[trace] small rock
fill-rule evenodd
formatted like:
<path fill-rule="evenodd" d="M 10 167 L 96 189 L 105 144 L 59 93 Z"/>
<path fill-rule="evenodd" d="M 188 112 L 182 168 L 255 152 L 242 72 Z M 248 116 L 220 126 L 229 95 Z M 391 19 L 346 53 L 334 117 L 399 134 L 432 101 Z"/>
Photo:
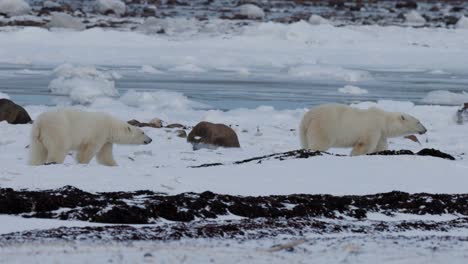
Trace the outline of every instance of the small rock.
<path fill-rule="evenodd" d="M 418 4 L 414 1 L 403 1 L 405 2 L 400 2 L 396 3 L 395 8 L 399 9 L 403 8 L 410 9 L 416 9 L 418 8 Z"/>
<path fill-rule="evenodd" d="M 11 124 L 21 124 L 32 123 L 32 121 L 29 115 L 26 110 L 22 107 L 16 104 L 12 101 L 8 99 L 0 99 L 0 122 L 2 121 L 6 121 Z"/>
<path fill-rule="evenodd" d="M 178 130 L 175 132 L 178 137 L 183 138 L 187 138 L 187 134 L 186 131 L 181 129 L 182 130 Z"/>
<path fill-rule="evenodd" d="M 173 123 L 175 124 L 170 124 L 164 127 L 169 128 L 181 128 L 185 129 L 186 127 L 184 125 L 177 123 Z"/>
<path fill-rule="evenodd" d="M 153 119 L 149 121 L 149 125 L 150 124 L 155 128 L 161 128 L 163 125 L 163 123 L 161 119 L 157 118 L 153 118 Z"/>
<path fill-rule="evenodd" d="M 434 12 L 439 12 L 440 10 L 441 9 L 437 6 L 432 6 L 429 10 L 429 11 Z"/>
<path fill-rule="evenodd" d="M 207 145 L 223 147 L 232 147 L 239 148 L 240 146 L 237 135 L 233 129 L 223 124 L 216 124 L 204 121 L 197 124 L 188 135 L 187 141 L 193 144 L 194 149 L 198 149 Z"/>

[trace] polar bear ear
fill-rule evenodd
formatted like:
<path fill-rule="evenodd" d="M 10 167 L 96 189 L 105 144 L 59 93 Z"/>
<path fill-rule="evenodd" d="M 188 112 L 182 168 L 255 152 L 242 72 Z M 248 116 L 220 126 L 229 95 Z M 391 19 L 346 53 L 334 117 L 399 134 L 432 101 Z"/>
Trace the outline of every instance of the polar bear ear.
<path fill-rule="evenodd" d="M 401 115 L 400 117 L 402 121 L 405 121 L 407 119 L 403 116 L 405 115 Z"/>

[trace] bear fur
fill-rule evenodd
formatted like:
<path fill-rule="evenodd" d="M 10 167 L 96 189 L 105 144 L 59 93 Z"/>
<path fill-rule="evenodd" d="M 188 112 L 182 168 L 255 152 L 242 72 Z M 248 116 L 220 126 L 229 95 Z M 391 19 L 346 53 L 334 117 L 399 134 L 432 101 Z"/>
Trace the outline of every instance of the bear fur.
<path fill-rule="evenodd" d="M 113 144 L 148 144 L 153 140 L 146 135 L 142 129 L 129 125 L 127 122 L 119 120 L 105 113 L 97 112 L 88 112 L 69 108 L 46 112 L 39 115 L 33 125 L 31 136 L 30 155 L 30 165 L 38 165 L 58 163 L 63 163 L 66 156 L 70 150 L 77 151 L 76 159 L 78 163 L 88 164 L 96 154 L 97 161 L 102 165 L 113 166 L 117 165 L 112 155 Z"/>
<path fill-rule="evenodd" d="M 299 127 L 300 139 L 302 148 L 317 151 L 325 151 L 332 147 L 343 148 L 352 147 L 352 156 L 365 154 L 382 151 L 387 149 L 387 139 L 417 133 L 422 134 L 427 131 L 417 118 L 407 114 L 396 112 L 389 112 L 373 107 L 365 110 L 339 104 L 325 104 L 309 110 L 304 116 Z"/>

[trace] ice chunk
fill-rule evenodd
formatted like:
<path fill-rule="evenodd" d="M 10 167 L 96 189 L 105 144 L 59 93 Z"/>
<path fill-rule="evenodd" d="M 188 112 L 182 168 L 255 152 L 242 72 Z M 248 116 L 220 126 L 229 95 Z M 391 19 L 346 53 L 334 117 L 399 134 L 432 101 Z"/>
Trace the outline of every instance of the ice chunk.
<path fill-rule="evenodd" d="M 119 0 L 96 0 L 95 8 L 99 13 L 104 14 L 110 12 L 112 12 L 118 15 L 123 15 L 126 11 L 126 7 L 125 3 Z"/>
<path fill-rule="evenodd" d="M 462 15 L 460 19 L 458 21 L 455 26 L 458 29 L 468 29 L 468 18 L 463 15 Z"/>
<path fill-rule="evenodd" d="M 432 91 L 427 94 L 421 101 L 424 103 L 436 104 L 449 105 L 459 105 L 468 102 L 468 94 L 464 90 L 460 93 L 456 93 L 444 90 L 435 90 L 437 91 Z"/>
<path fill-rule="evenodd" d="M 292 76 L 304 78 L 323 79 L 328 79 L 341 80 L 351 82 L 355 82 L 363 80 L 371 79 L 369 72 L 358 70 L 353 70 L 345 69 L 340 67 L 320 65 L 314 65 L 306 64 L 292 67 L 288 70 L 288 74 Z"/>
<path fill-rule="evenodd" d="M 206 72 L 206 70 L 194 64 L 189 64 L 191 63 L 187 64 L 186 64 L 173 67 L 174 68 L 169 69 L 169 71 L 178 72 L 198 73 L 200 73 Z"/>
<path fill-rule="evenodd" d="M 162 74 L 163 72 L 157 69 L 150 65 L 143 65 L 140 70 L 140 72 L 152 74 Z"/>
<path fill-rule="evenodd" d="M 54 70 L 54 73 L 57 77 L 50 82 L 49 89 L 53 94 L 62 95 L 67 95 L 71 98 L 72 102 L 83 104 L 92 103 L 95 98 L 109 96 L 114 97 L 120 95 L 115 87 L 114 80 L 116 76 L 111 72 L 104 72 L 95 68 L 94 66 L 74 66 L 69 64 L 65 64 L 58 67 Z"/>
<path fill-rule="evenodd" d="M 0 0 L 0 13 L 2 13 L 6 14 L 10 16 L 15 16 L 24 15 L 28 14 L 31 10 L 30 6 L 29 5 L 26 1 L 22 0 Z"/>
<path fill-rule="evenodd" d="M 120 101 L 129 106 L 136 107 L 140 107 L 156 109 L 163 110 L 161 109 L 189 110 L 193 108 L 208 108 L 208 106 L 191 100 L 184 95 L 180 93 L 171 91 L 160 90 L 156 91 L 145 91 L 141 92 L 130 89 L 120 99 Z"/>
<path fill-rule="evenodd" d="M 308 22 L 313 25 L 328 24 L 330 24 L 329 20 L 326 19 L 318 15 L 314 14 L 312 14 L 309 18 Z"/>
<path fill-rule="evenodd" d="M 420 25 L 424 25 L 426 22 L 425 18 L 423 17 L 417 12 L 413 10 L 403 16 L 405 16 L 405 21 L 407 24 L 416 26 Z"/>
<path fill-rule="evenodd" d="M 56 12 L 52 12 L 51 19 L 49 23 L 47 23 L 47 27 L 52 28 L 68 28 L 78 30 L 82 30 L 86 29 L 86 27 L 81 21 L 81 20 L 65 13 Z"/>
<path fill-rule="evenodd" d="M 259 7 L 255 5 L 251 4 L 244 4 L 239 7 L 239 14 L 242 16 L 244 16 L 251 19 L 263 19 L 265 15 L 264 11 Z"/>
<path fill-rule="evenodd" d="M 365 89 L 363 89 L 359 87 L 350 85 L 346 85 L 343 87 L 338 89 L 339 92 L 342 93 L 346 94 L 359 95 L 366 94 L 369 92 Z"/>
<path fill-rule="evenodd" d="M 0 99 L 10 99 L 9 95 L 5 93 L 0 92 Z"/>

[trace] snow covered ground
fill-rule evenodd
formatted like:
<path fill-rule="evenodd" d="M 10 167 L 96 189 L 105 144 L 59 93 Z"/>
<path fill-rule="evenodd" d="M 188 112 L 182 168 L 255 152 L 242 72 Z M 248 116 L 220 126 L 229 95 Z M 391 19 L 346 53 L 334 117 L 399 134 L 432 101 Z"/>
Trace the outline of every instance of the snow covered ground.
<path fill-rule="evenodd" d="M 244 262 L 253 263 L 347 263 L 420 263 L 466 263 L 468 243 L 456 237 L 448 238 L 442 235 L 428 236 L 420 236 L 416 234 L 397 236 L 376 235 L 371 237 L 363 236 L 316 236 L 301 238 L 287 236 L 273 239 L 267 239 L 244 241 L 226 239 L 222 240 L 209 240 L 185 239 L 181 241 L 165 242 L 154 241 L 105 244 L 95 243 L 91 244 L 78 242 L 68 243 L 37 243 L 13 247 L 7 246 L 0 248 L 0 263 L 49 262 L 56 262 L 61 263 L 66 259 L 68 263 L 90 263 L 101 262 L 124 263 L 236 263 Z M 276 246 L 290 243 L 299 243 L 291 250 L 284 250 L 274 251 Z"/>
<path fill-rule="evenodd" d="M 297 129 L 300 119 L 307 109 L 294 107 L 279 110 L 267 105 L 254 108 L 237 108 L 227 111 L 212 109 L 179 93 L 164 91 L 129 92 L 118 93 L 114 81 L 120 76 L 99 70 L 98 65 L 138 67 L 145 74 L 177 73 L 183 75 L 205 74 L 216 71 L 236 72 L 239 79 L 262 73 L 284 80 L 339 80 L 349 85 L 370 78 L 369 70 L 430 71 L 436 75 L 448 73 L 467 73 L 466 62 L 468 55 L 468 29 L 413 28 L 364 26 L 334 27 L 330 25 L 312 25 L 304 21 L 292 24 L 256 23 L 241 29 L 224 31 L 224 22 L 193 28 L 181 23 L 169 24 L 166 36 L 134 32 L 94 29 L 82 31 L 5 28 L 0 29 L 0 63 L 56 66 L 69 63 L 45 89 L 55 93 L 68 95 L 70 100 L 59 102 L 59 106 L 77 103 L 74 107 L 92 111 L 105 111 L 125 120 L 135 119 L 146 122 L 157 116 L 167 123 L 180 123 L 191 127 L 203 120 L 230 125 L 238 133 L 241 149 L 194 150 L 184 138 L 177 137 L 174 129 L 143 128 L 153 139 L 153 144 L 142 146 L 118 146 L 113 151 L 119 167 L 104 167 L 93 162 L 88 165 L 77 165 L 70 155 L 64 165 L 32 167 L 27 165 L 30 125 L 12 125 L 0 122 L 0 188 L 43 190 L 71 185 L 88 192 L 148 190 L 170 194 L 208 191 L 238 195 L 264 195 L 300 193 L 341 195 L 348 194 L 364 195 L 395 190 L 413 193 L 467 193 L 468 179 L 467 143 L 468 126 L 456 124 L 455 114 L 466 93 L 441 92 L 428 94 L 427 103 L 455 104 L 454 106 L 420 105 L 406 101 L 359 102 L 354 106 L 364 108 L 375 106 L 392 111 L 402 111 L 418 117 L 428 129 L 428 133 L 418 137 L 421 144 L 402 138 L 390 139 L 389 149 L 409 149 L 415 151 L 425 148 L 435 148 L 453 155 L 456 161 L 420 156 L 378 156 L 346 157 L 324 156 L 300 160 L 270 161 L 259 164 L 230 165 L 204 168 L 189 168 L 200 164 L 218 162 L 225 163 L 299 148 Z M 57 245 L 49 243 L 43 245 L 7 246 L 0 249 L 0 262 L 45 261 L 72 259 L 78 262 L 98 259 L 122 262 L 153 261 L 154 256 L 161 256 L 165 262 L 185 261 L 190 263 L 216 261 L 223 263 L 256 260 L 260 262 L 309 261 L 312 254 L 319 261 L 346 261 L 364 263 L 386 262 L 391 263 L 442 262 L 448 258 L 454 263 L 466 261 L 466 230 L 438 234 L 430 231 L 412 236 L 383 239 L 369 235 L 361 237 L 345 236 L 332 239 L 308 237 L 294 252 L 264 252 L 276 243 L 280 243 L 280 238 L 240 242 L 236 240 L 185 240 L 166 243 L 137 243 L 95 246 L 74 243 Z M 58 225 L 87 226 L 92 224 L 50 220 L 22 219 L 17 216 L 0 216 L 1 233 L 39 229 L 49 229 Z M 25 105 L 33 120 L 41 113 L 56 107 L 41 105 Z M 345 91 L 347 97 L 364 91 L 354 88 Z M 333 153 L 348 154 L 348 149 L 331 149 Z"/>
<path fill-rule="evenodd" d="M 147 122 L 156 116 L 169 123 L 181 123 L 192 127 L 202 120 L 231 125 L 238 133 L 242 149 L 223 149 L 194 151 L 186 139 L 177 137 L 174 129 L 145 128 L 146 133 L 153 138 L 153 144 L 141 146 L 119 146 L 114 149 L 119 168 L 105 167 L 92 162 L 88 165 L 76 165 L 72 156 L 67 157 L 65 165 L 33 167 L 27 165 L 30 125 L 10 125 L 5 122 L 0 123 L 2 151 L 0 155 L 3 165 L 0 171 L 0 182 L 3 187 L 45 189 L 71 185 L 89 191 L 116 191 L 146 189 L 174 194 L 188 191 L 201 192 L 207 190 L 220 193 L 255 195 L 302 193 L 365 194 L 398 190 L 410 192 L 449 193 L 466 193 L 468 163 L 465 158 L 467 126 L 457 124 L 455 118 L 456 107 L 428 106 L 416 106 L 412 103 L 385 101 L 377 103 L 360 103 L 358 107 L 378 106 L 386 110 L 407 112 L 419 118 L 428 129 L 428 134 L 419 137 L 421 145 L 406 139 L 398 138 L 390 140 L 390 149 L 408 149 L 417 151 L 423 148 L 436 148 L 453 155 L 458 160 L 454 161 L 425 157 L 409 156 L 387 157 L 383 156 L 369 157 L 338 157 L 324 156 L 306 160 L 272 161 L 268 163 L 193 169 L 188 167 L 206 163 L 221 162 L 225 163 L 300 148 L 296 129 L 305 109 L 279 111 L 267 106 L 254 109 L 238 109 L 225 112 L 217 110 L 195 110 L 190 107 L 191 101 L 173 95 L 165 101 L 173 104 L 162 104 L 163 108 L 150 104 L 144 104 L 140 107 L 131 107 L 113 99 L 100 99 L 90 106 L 78 107 L 88 110 L 105 111 L 125 120 L 135 119 Z M 33 118 L 51 107 L 39 106 L 26 106 Z M 350 149 L 336 149 L 331 152 L 348 154 Z"/>

